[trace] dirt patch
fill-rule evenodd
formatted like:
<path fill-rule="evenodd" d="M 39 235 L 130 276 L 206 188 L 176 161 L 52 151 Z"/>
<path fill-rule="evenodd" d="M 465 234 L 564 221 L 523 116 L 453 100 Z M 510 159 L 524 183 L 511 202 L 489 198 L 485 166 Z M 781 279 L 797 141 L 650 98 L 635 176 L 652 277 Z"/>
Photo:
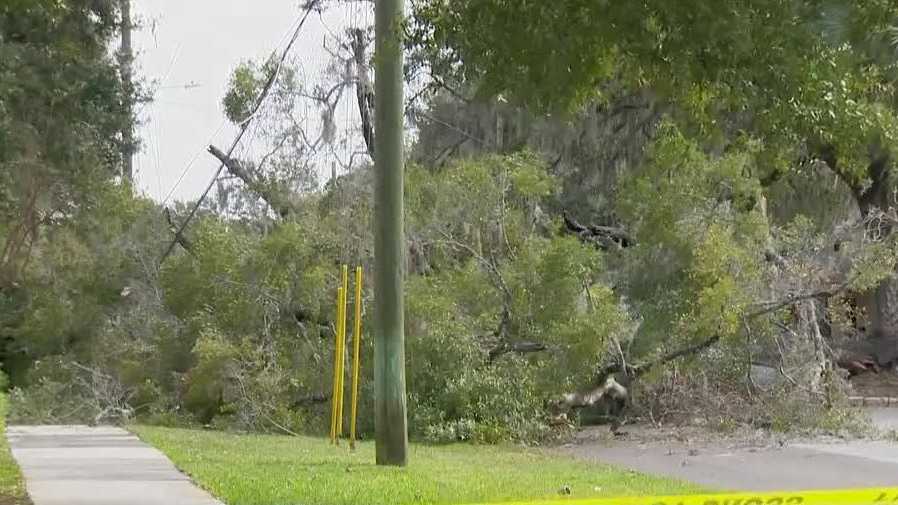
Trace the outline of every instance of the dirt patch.
<path fill-rule="evenodd" d="M 884 370 L 879 373 L 870 373 L 859 375 L 851 379 L 850 383 L 853 395 L 866 397 L 898 397 L 898 374 L 893 370 Z"/>
<path fill-rule="evenodd" d="M 772 433 L 768 430 L 743 428 L 725 432 L 710 430 L 706 427 L 693 425 L 663 426 L 655 426 L 648 423 L 637 423 L 623 425 L 616 434 L 606 426 L 592 426 L 581 428 L 564 446 L 598 443 L 629 442 L 643 444 L 681 444 L 693 447 L 702 447 L 707 446 L 737 448 L 756 448 L 777 447 L 794 438 Z"/>
<path fill-rule="evenodd" d="M 32 505 L 31 500 L 27 497 L 17 497 L 1 494 L 0 495 L 0 505 Z"/>
<path fill-rule="evenodd" d="M 726 430 L 716 430 L 701 422 L 661 425 L 639 420 L 634 420 L 621 426 L 615 434 L 607 425 L 586 426 L 573 433 L 571 437 L 559 445 L 566 447 L 595 444 L 631 443 L 648 445 L 669 444 L 698 448 L 708 447 L 723 448 L 734 450 L 777 449 L 792 443 L 840 443 L 849 441 L 882 439 L 885 435 L 877 431 L 872 424 L 855 430 L 847 430 L 843 433 L 834 434 L 821 432 L 807 433 L 796 432 L 788 433 L 777 432 L 769 429 L 741 426 Z"/>

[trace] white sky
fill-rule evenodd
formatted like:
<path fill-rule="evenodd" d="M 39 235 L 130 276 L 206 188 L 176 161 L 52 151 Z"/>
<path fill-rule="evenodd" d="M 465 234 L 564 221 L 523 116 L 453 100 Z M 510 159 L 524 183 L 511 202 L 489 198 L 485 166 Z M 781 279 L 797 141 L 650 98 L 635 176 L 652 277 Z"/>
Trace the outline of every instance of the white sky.
<path fill-rule="evenodd" d="M 149 81 L 157 81 L 159 85 L 154 101 L 139 110 L 141 150 L 134 158 L 137 186 L 141 192 L 161 202 L 174 189 L 171 200 L 190 200 L 199 196 L 218 167 L 217 161 L 204 151 L 210 140 L 224 150 L 234 137 L 237 128 L 225 123 L 221 102 L 231 71 L 242 60 L 263 58 L 282 47 L 302 13 L 299 0 L 133 0 L 133 11 L 143 26 L 134 36 L 138 74 Z M 345 12 L 329 12 L 320 20 L 316 14 L 310 17 L 294 50 L 294 55 L 300 58 L 305 72 L 316 74 L 329 59 L 321 44 L 329 30 L 340 32 L 350 19 Z M 364 14 L 352 17 L 351 22 L 362 24 L 373 19 Z M 178 179 L 190 163 L 190 167 L 179 184 Z M 188 83 L 196 83 L 199 87 L 184 89 Z"/>

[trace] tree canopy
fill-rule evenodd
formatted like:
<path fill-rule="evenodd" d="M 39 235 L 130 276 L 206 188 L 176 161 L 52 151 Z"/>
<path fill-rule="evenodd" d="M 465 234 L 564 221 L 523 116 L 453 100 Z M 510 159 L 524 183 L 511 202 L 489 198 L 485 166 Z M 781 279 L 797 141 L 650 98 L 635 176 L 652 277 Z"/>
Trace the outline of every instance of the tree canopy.
<path fill-rule="evenodd" d="M 419 2 L 413 40 L 422 46 L 434 68 L 473 83 L 485 94 L 506 94 L 539 111 L 567 112 L 593 100 L 605 101 L 635 89 L 647 89 L 690 127 L 703 144 L 726 146 L 745 136 L 762 142 L 768 155 L 767 171 L 795 161 L 803 152 L 830 149 L 847 181 L 854 184 L 866 178 L 871 142 L 891 150 L 898 139 L 895 115 L 896 41 L 897 6 L 888 1 L 790 0 L 708 2 L 701 0 L 620 2 L 463 0 Z"/>

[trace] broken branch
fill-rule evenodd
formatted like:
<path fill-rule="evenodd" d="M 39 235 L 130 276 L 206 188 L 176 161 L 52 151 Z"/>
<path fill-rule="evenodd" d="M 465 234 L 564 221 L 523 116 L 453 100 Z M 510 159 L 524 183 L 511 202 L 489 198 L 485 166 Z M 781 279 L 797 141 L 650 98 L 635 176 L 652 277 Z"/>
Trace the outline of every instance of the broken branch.
<path fill-rule="evenodd" d="M 169 226 L 170 231 L 174 234 L 177 243 L 188 252 L 192 252 L 192 244 L 183 234 L 175 224 L 169 208 L 165 207 L 163 210 L 163 214 Z"/>
<path fill-rule="evenodd" d="M 578 236 L 583 241 L 594 245 L 605 250 L 613 248 L 625 248 L 635 244 L 635 240 L 623 229 L 609 226 L 593 225 L 586 226 L 581 224 L 574 219 L 564 210 L 562 215 L 566 230 L 570 233 Z"/>
<path fill-rule="evenodd" d="M 230 173 L 243 181 L 249 189 L 261 197 L 281 218 L 285 218 L 294 210 L 291 202 L 288 196 L 266 187 L 252 174 L 247 170 L 239 160 L 230 157 L 214 145 L 208 146 L 208 152 L 214 156 L 227 168 Z"/>

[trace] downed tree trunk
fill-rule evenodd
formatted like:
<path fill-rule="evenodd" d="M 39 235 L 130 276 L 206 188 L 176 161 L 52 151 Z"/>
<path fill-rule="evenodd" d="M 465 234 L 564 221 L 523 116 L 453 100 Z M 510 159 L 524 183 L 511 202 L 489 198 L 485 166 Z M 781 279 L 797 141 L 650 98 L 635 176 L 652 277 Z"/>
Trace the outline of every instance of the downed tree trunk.
<path fill-rule="evenodd" d="M 319 393 L 315 394 L 311 394 L 307 396 L 296 398 L 293 403 L 293 408 L 305 407 L 308 406 L 325 403 L 330 401 L 332 395 L 325 393 Z"/>
<path fill-rule="evenodd" d="M 600 381 L 610 375 L 617 373 L 622 372 L 632 379 L 638 378 L 656 367 L 686 356 L 693 355 L 705 350 L 717 343 L 720 339 L 720 335 L 715 335 L 702 341 L 664 354 L 653 360 L 637 365 L 623 364 L 617 363 L 606 366 L 599 374 Z"/>
<path fill-rule="evenodd" d="M 597 387 L 587 391 L 563 394 L 561 398 L 549 404 L 557 413 L 561 413 L 576 409 L 593 406 L 604 400 L 610 399 L 614 410 L 618 413 L 625 405 L 629 397 L 629 393 L 626 387 L 622 385 L 612 376 L 608 376 L 602 384 Z"/>
<path fill-rule="evenodd" d="M 822 393 L 824 388 L 823 380 L 825 380 L 827 368 L 830 366 L 825 352 L 826 346 L 818 322 L 816 306 L 813 299 L 804 301 L 801 305 L 799 313 L 801 318 L 800 328 L 803 329 L 809 342 L 813 360 L 809 367 L 809 387 L 810 391 L 816 394 Z"/>
<path fill-rule="evenodd" d="M 625 248 L 634 245 L 635 241 L 624 229 L 607 226 L 593 225 L 585 226 L 581 224 L 568 215 L 567 210 L 562 213 L 565 228 L 568 232 L 578 236 L 584 242 L 592 244 L 601 249 L 605 250 L 613 248 Z"/>
<path fill-rule="evenodd" d="M 563 416 L 571 410 L 595 405 L 601 402 L 609 401 L 610 410 L 617 415 L 623 410 L 629 397 L 628 385 L 635 379 L 645 374 L 658 366 L 663 365 L 680 358 L 698 353 L 716 344 L 720 339 L 720 335 L 715 335 L 702 341 L 664 354 L 653 360 L 636 365 L 632 365 L 622 361 L 605 366 L 597 375 L 597 381 L 598 385 L 584 392 L 566 393 L 559 399 L 550 402 L 550 407 L 556 416 Z M 618 381 L 615 374 L 620 374 L 622 380 Z"/>
<path fill-rule="evenodd" d="M 499 357 L 505 354 L 512 352 L 523 354 L 546 351 L 548 348 L 545 344 L 538 342 L 525 341 L 513 342 L 500 341 L 496 346 L 489 350 L 488 357 L 488 362 L 492 363 Z"/>
<path fill-rule="evenodd" d="M 232 175 L 240 179 L 250 190 L 254 192 L 268 204 L 282 219 L 286 217 L 295 210 L 288 192 L 279 192 L 273 188 L 267 187 L 245 168 L 239 160 L 230 157 L 214 145 L 208 146 L 208 152 L 217 158 L 228 170 Z"/>
<path fill-rule="evenodd" d="M 585 392 L 564 394 L 562 398 L 550 403 L 558 408 L 570 410 L 577 407 L 580 399 L 589 399 L 588 406 L 600 402 L 609 391 L 604 387 L 609 377 L 620 374 L 615 380 L 622 379 L 627 388 L 632 381 L 652 370 L 682 357 L 696 354 L 713 346 L 721 339 L 720 335 L 714 335 L 694 344 L 665 353 L 652 360 L 635 365 L 625 362 L 621 356 L 620 361 L 605 366 L 597 373 L 595 385 Z M 817 322 L 817 314 L 814 300 L 823 295 L 832 295 L 846 288 L 844 284 L 830 289 L 808 293 L 791 295 L 784 299 L 761 303 L 751 312 L 745 314 L 745 318 L 750 319 L 770 314 L 786 307 L 798 305 L 800 318 L 806 326 L 804 343 L 813 357 L 812 374 L 815 378 L 810 381 L 812 389 L 818 390 L 829 365 L 826 354 L 826 344 Z M 861 366 L 867 366 L 862 361 Z"/>
<path fill-rule="evenodd" d="M 862 374 L 870 372 L 879 374 L 880 369 L 874 357 L 865 355 L 860 355 L 846 351 L 839 351 L 835 362 L 838 367 L 846 371 L 849 379 Z"/>

